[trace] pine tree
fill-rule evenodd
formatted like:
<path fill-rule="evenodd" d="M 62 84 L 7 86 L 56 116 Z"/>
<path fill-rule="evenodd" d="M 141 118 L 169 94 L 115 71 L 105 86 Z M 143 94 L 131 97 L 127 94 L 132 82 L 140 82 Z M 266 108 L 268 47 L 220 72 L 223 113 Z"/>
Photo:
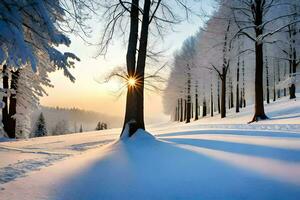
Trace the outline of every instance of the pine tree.
<path fill-rule="evenodd" d="M 36 137 L 40 137 L 45 136 L 47 135 L 47 131 L 45 119 L 43 115 L 43 113 L 40 114 L 35 126 L 35 131 L 33 132 L 33 136 Z"/>
<path fill-rule="evenodd" d="M 106 123 L 102 123 L 104 131 L 105 130 L 108 128 L 108 127 Z"/>
<path fill-rule="evenodd" d="M 101 122 L 98 122 L 95 130 L 102 130 L 101 127 L 102 129 L 101 125 Z"/>

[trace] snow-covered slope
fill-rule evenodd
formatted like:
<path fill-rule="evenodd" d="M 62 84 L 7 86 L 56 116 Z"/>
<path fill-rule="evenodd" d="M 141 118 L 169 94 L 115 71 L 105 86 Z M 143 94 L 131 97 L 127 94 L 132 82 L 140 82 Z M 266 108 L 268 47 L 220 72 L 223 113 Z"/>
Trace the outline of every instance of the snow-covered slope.
<path fill-rule="evenodd" d="M 148 130 L 156 137 L 151 137 L 145 132 L 141 131 L 132 138 L 122 141 L 118 140 L 120 129 L 113 129 L 104 131 L 38 138 L 0 143 L 0 199 L 6 200 L 23 199 L 87 200 L 108 199 L 235 199 L 270 199 L 274 200 L 291 199 L 300 199 L 300 101 L 291 101 L 287 99 L 283 99 L 275 103 L 265 106 L 271 120 L 250 124 L 245 123 L 251 119 L 252 106 L 242 110 L 240 114 L 229 113 L 228 118 L 220 120 L 218 115 L 212 118 L 208 117 L 189 124 L 170 122 L 149 126 Z"/>

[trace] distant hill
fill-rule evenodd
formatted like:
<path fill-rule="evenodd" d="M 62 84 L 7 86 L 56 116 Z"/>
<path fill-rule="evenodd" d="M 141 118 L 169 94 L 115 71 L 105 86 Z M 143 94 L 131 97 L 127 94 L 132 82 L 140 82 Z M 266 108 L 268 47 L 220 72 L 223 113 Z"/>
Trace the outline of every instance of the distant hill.
<path fill-rule="evenodd" d="M 122 123 L 122 117 L 112 116 L 93 111 L 89 111 L 81 109 L 75 108 L 71 108 L 51 107 L 41 106 L 41 108 L 35 111 L 32 116 L 32 125 L 33 127 L 39 114 L 43 112 L 46 121 L 47 127 L 48 132 L 51 134 L 57 124 L 62 122 L 66 124 L 69 132 L 79 132 L 80 125 L 82 125 L 84 131 L 90 131 L 95 130 L 96 126 L 99 121 L 102 122 L 107 123 L 108 128 L 114 128 L 121 127 Z"/>

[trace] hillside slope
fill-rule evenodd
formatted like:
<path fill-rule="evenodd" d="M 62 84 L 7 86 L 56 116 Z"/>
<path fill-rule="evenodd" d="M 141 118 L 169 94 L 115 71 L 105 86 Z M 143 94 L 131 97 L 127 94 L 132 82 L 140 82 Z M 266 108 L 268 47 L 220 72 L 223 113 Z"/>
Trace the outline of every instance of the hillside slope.
<path fill-rule="evenodd" d="M 292 101 L 284 98 L 265 107 L 271 120 L 250 124 L 246 124 L 251 118 L 253 108 L 251 106 L 243 110 L 237 115 L 230 113 L 227 118 L 221 120 L 218 115 L 212 118 L 208 117 L 188 124 L 173 122 L 163 122 L 159 124 L 149 126 L 148 129 L 155 137 L 141 131 L 131 139 L 124 141 L 118 141 L 120 129 L 113 129 L 104 131 L 38 138 L 26 140 L 4 142 L 0 143 L 0 199 L 8 200 L 21 199 L 73 200 L 92 199 L 257 199 L 300 199 L 300 100 Z"/>

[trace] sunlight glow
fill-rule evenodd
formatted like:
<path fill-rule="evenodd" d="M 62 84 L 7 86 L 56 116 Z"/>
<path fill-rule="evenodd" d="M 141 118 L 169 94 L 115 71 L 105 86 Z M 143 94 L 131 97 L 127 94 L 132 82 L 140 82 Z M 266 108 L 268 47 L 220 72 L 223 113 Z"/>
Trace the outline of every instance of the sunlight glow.
<path fill-rule="evenodd" d="M 130 86 L 134 87 L 136 84 L 136 79 L 132 77 L 128 78 L 128 82 L 127 80 L 129 86 Z"/>

